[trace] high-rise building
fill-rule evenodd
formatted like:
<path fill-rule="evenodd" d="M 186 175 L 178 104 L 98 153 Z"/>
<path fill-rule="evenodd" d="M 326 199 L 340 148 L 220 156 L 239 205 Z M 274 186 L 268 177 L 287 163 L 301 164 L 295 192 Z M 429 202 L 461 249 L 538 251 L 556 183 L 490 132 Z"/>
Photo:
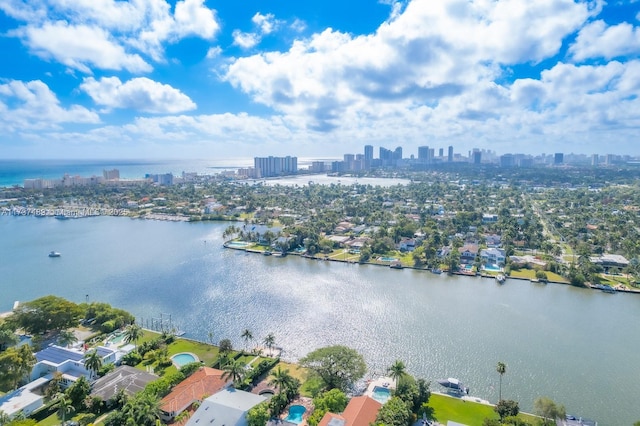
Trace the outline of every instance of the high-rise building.
<path fill-rule="evenodd" d="M 505 168 L 507 168 L 515 166 L 515 159 L 513 155 L 511 154 L 505 154 L 500 157 L 500 167 Z"/>
<path fill-rule="evenodd" d="M 428 161 L 428 157 L 429 147 L 427 146 L 419 146 L 418 149 L 418 161 L 422 163 L 426 163 Z"/>
<path fill-rule="evenodd" d="M 597 154 L 593 154 L 591 160 L 591 165 L 593 166 L 597 166 L 599 163 L 599 155 Z"/>
<path fill-rule="evenodd" d="M 386 166 L 390 166 L 392 163 L 393 155 L 392 151 L 383 147 L 379 147 L 379 153 L 380 165 L 384 167 Z"/>
<path fill-rule="evenodd" d="M 119 180 L 120 176 L 119 171 L 118 169 L 114 169 L 110 170 L 103 170 L 103 176 L 105 180 Z"/>
<path fill-rule="evenodd" d="M 289 156 L 285 157 L 276 157 L 270 156 L 268 157 L 254 157 L 254 168 L 258 177 L 270 177 L 284 175 L 288 175 L 297 173 L 297 157 L 293 157 Z"/>
<path fill-rule="evenodd" d="M 472 153 L 472 162 L 474 165 L 478 165 L 481 164 L 482 152 L 478 149 L 474 149 Z"/>
<path fill-rule="evenodd" d="M 453 162 L 454 154 L 453 146 L 449 146 L 448 149 L 448 156 L 447 161 L 449 162 Z"/>
<path fill-rule="evenodd" d="M 402 147 L 398 147 L 394 150 L 393 155 L 393 160 L 402 160 L 403 156 L 402 149 Z"/>
<path fill-rule="evenodd" d="M 363 168 L 367 170 L 371 168 L 373 164 L 373 153 L 374 147 L 371 145 L 366 145 L 365 144 L 364 149 Z"/>
<path fill-rule="evenodd" d="M 444 156 L 444 148 L 439 148 L 439 158 L 443 158 Z"/>
<path fill-rule="evenodd" d="M 563 153 L 555 153 L 554 156 L 554 164 L 557 165 L 563 164 L 564 160 L 564 156 Z"/>

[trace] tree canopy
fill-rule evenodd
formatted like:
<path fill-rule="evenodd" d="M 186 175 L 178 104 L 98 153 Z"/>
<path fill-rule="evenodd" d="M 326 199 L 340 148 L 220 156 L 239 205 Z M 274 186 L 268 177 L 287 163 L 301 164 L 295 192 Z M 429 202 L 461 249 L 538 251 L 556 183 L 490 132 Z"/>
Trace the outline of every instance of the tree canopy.
<path fill-rule="evenodd" d="M 49 295 L 19 305 L 13 312 L 10 320 L 15 323 L 18 328 L 24 329 L 27 333 L 32 334 L 46 333 L 51 330 L 63 330 L 74 326 L 82 316 L 84 312 L 80 306 L 63 298 L 51 295 Z"/>
<path fill-rule="evenodd" d="M 333 389 L 335 388 L 347 391 L 355 382 L 363 377 L 366 371 L 366 365 L 363 356 L 353 349 L 339 345 L 317 349 L 300 360 L 300 364 L 304 367 L 308 368 L 322 379 L 328 389 Z"/>

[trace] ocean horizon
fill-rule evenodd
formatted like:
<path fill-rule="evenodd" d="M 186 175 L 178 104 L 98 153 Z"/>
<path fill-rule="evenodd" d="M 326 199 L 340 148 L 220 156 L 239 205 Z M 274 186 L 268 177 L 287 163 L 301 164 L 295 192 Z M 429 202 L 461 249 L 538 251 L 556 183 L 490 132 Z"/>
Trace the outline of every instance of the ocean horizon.
<path fill-rule="evenodd" d="M 195 172 L 201 175 L 211 175 L 226 171 L 253 166 L 253 158 L 241 157 L 243 158 L 191 159 L 66 159 L 10 159 L 0 160 L 0 187 L 22 186 L 25 179 L 60 179 L 66 174 L 73 176 L 79 175 L 83 177 L 102 176 L 104 170 L 119 169 L 121 179 L 141 179 L 147 174 L 172 173 L 177 176 L 184 172 Z M 333 161 L 337 159 L 323 158 L 302 158 L 298 157 L 298 167 L 306 167 L 314 161 Z"/>

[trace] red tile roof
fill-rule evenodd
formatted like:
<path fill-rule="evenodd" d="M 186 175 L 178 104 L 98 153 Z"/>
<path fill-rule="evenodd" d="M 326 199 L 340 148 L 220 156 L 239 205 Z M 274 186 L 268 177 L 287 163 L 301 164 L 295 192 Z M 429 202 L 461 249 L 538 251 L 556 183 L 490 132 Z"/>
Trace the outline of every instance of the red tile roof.
<path fill-rule="evenodd" d="M 378 412 L 382 406 L 381 403 L 367 396 L 359 396 L 351 399 L 345 409 L 341 416 L 333 413 L 326 413 L 323 417 L 318 426 L 327 426 L 332 419 L 340 419 L 345 421 L 344 426 L 368 426 L 375 422 Z"/>
<path fill-rule="evenodd" d="M 207 367 L 203 367 L 174 387 L 170 393 L 161 400 L 161 409 L 172 417 L 174 417 L 187 408 L 196 401 L 201 401 L 207 397 L 219 391 L 227 385 L 228 381 L 222 379 L 223 371 Z"/>

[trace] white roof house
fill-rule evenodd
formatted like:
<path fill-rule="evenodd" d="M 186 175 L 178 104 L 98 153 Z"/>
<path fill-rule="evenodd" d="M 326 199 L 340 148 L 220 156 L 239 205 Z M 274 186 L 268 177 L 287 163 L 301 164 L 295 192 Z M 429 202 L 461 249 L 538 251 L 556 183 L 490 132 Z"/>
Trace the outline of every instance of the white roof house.
<path fill-rule="evenodd" d="M 51 377 L 43 377 L 27 384 L 12 392 L 0 397 L 0 412 L 4 412 L 10 418 L 14 418 L 17 414 L 22 413 L 27 416 L 37 409 L 43 406 L 44 397 L 42 396 L 42 392 L 37 391 L 47 383 L 48 383 Z"/>
<path fill-rule="evenodd" d="M 199 426 L 203 425 L 214 426 L 247 426 L 248 424 L 246 417 L 247 412 L 252 408 L 267 399 L 266 397 L 235 389 L 231 387 L 227 387 L 204 400 L 197 410 L 191 417 L 185 426 Z"/>
<path fill-rule="evenodd" d="M 33 380 L 50 375 L 56 372 L 62 373 L 62 380 L 63 386 L 68 386 L 77 380 L 81 375 L 91 380 L 91 373 L 84 367 L 84 357 L 86 352 L 78 349 L 71 349 L 53 345 L 35 353 L 37 363 L 33 367 L 30 378 Z M 116 361 L 116 351 L 102 346 L 96 349 L 104 364 L 113 363 Z"/>

